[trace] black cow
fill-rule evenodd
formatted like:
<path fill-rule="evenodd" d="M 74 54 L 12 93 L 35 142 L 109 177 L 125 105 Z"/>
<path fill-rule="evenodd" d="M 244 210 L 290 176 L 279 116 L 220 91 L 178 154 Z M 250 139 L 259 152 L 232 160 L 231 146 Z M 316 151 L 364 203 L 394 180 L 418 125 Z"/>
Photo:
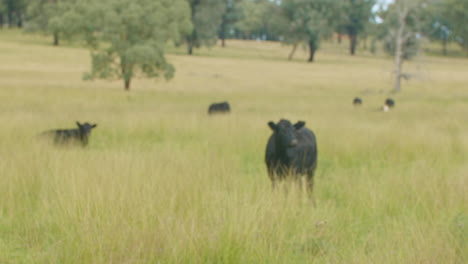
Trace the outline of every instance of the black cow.
<path fill-rule="evenodd" d="M 305 121 L 300 121 L 293 125 L 289 120 L 282 119 L 276 124 L 270 121 L 268 125 L 273 130 L 273 134 L 269 138 L 266 149 L 265 161 L 267 166 L 269 176 L 272 182 L 273 189 L 275 186 L 276 182 L 286 179 L 286 177 L 291 176 L 300 183 L 301 179 L 301 175 L 306 175 L 308 194 L 312 195 L 314 170 L 315 171 L 317 164 L 317 147 L 315 135 L 312 131 L 305 127 Z"/>
<path fill-rule="evenodd" d="M 230 106 L 228 102 L 223 102 L 219 103 L 214 103 L 210 105 L 208 110 L 208 114 L 223 113 L 229 113 L 230 111 Z"/>
<path fill-rule="evenodd" d="M 389 107 L 390 108 L 394 107 L 395 105 L 395 103 L 393 99 L 389 98 L 387 98 L 385 102 L 385 105 Z"/>
<path fill-rule="evenodd" d="M 358 97 L 356 97 L 355 99 L 354 97 L 353 104 L 353 105 L 357 106 L 362 105 L 362 99 Z"/>
<path fill-rule="evenodd" d="M 54 143 L 62 145 L 66 144 L 75 143 L 79 143 L 83 146 L 87 146 L 89 135 L 90 137 L 91 130 L 97 126 L 97 124 L 92 125 L 88 123 L 81 124 L 77 121 L 76 123 L 78 127 L 77 129 L 64 129 L 50 130 L 43 133 L 41 135 L 51 136 L 53 137 Z"/>

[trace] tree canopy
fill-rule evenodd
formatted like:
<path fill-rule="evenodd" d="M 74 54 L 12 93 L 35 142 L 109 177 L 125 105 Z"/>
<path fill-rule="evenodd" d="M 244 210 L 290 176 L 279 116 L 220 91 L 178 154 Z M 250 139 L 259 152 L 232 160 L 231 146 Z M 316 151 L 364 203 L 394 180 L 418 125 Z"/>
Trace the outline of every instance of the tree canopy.
<path fill-rule="evenodd" d="M 225 40 L 230 31 L 234 31 L 236 22 L 237 22 L 243 18 L 243 11 L 241 6 L 242 0 L 224 0 L 225 4 L 225 9 L 222 15 L 220 28 L 219 31 L 219 37 L 221 40 L 221 44 L 223 48 L 225 45 Z"/>
<path fill-rule="evenodd" d="M 467 28 L 468 20 L 468 0 L 447 0 L 445 3 L 445 12 L 448 24 L 450 24 L 451 31 L 449 33 L 456 43 L 460 45 L 460 46 L 465 52 L 468 57 L 468 26 Z"/>
<path fill-rule="evenodd" d="M 198 48 L 202 46 L 202 45 L 209 46 L 216 44 L 218 33 L 224 11 L 226 7 L 226 0 L 185 0 L 189 3 L 191 12 L 191 20 L 193 27 L 191 31 L 186 34 L 186 38 L 188 54 L 193 54 L 193 47 Z"/>
<path fill-rule="evenodd" d="M 131 1 L 121 0 L 106 0 L 96 1 L 81 1 L 77 8 L 77 13 L 82 14 L 75 22 L 80 25 L 80 30 L 88 44 L 92 49 L 92 71 L 84 76 L 88 79 L 98 78 L 111 79 L 123 79 L 126 91 L 130 89 L 131 80 L 139 75 L 150 77 L 158 77 L 162 76 L 168 79 L 174 75 L 174 67 L 168 63 L 165 57 L 165 47 L 168 40 L 179 41 L 183 34 L 187 34 L 191 29 L 189 17 L 189 7 L 185 0 L 135 0 Z"/>
<path fill-rule="evenodd" d="M 367 25 L 369 25 L 369 22 L 373 16 L 372 8 L 376 4 L 376 0 L 348 0 L 340 2 L 340 16 L 339 29 L 344 33 L 348 35 L 350 42 L 350 54 L 354 55 L 356 51 L 357 41 L 359 35 L 364 33 Z"/>
<path fill-rule="evenodd" d="M 77 0 L 56 0 L 52 1 L 48 0 L 37 0 L 30 3 L 27 9 L 27 13 L 28 23 L 26 29 L 29 31 L 36 31 L 53 34 L 53 45 L 59 45 L 59 40 L 61 34 L 64 38 L 69 38 L 76 33 L 77 28 L 74 19 L 70 19 L 70 16 L 78 17 L 78 14 L 74 13 Z"/>
<path fill-rule="evenodd" d="M 334 19 L 336 15 L 338 0 L 285 0 L 281 2 L 280 9 L 281 17 L 277 20 L 282 22 L 279 23 L 279 30 L 284 43 L 295 45 L 301 43 L 305 43 L 309 48 L 309 62 L 313 62 L 315 53 L 319 48 L 322 37 L 333 33 L 336 21 Z"/>

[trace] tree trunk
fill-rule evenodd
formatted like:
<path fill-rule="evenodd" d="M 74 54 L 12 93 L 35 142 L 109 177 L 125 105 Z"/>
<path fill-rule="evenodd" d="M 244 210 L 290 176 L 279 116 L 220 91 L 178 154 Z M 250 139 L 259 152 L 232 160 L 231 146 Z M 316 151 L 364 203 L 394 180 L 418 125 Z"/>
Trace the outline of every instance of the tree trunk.
<path fill-rule="evenodd" d="M 338 44 L 341 44 L 342 40 L 342 36 L 339 32 L 337 38 L 338 36 Z"/>
<path fill-rule="evenodd" d="M 226 20 L 225 16 L 223 16 L 221 26 L 220 35 L 221 41 L 221 45 L 224 49 L 225 46 L 226 32 Z"/>
<path fill-rule="evenodd" d="M 191 41 L 189 40 L 187 44 L 188 46 L 188 55 L 192 55 L 193 53 L 193 46 Z"/>
<path fill-rule="evenodd" d="M 131 65 L 127 64 L 126 60 L 124 57 L 120 57 L 120 64 L 122 77 L 124 81 L 124 85 L 125 91 L 129 91 L 130 89 L 130 84 L 133 73 L 132 72 L 133 65 Z"/>
<path fill-rule="evenodd" d="M 401 90 L 401 86 L 402 68 L 402 64 L 403 60 L 402 56 L 401 47 L 399 49 L 400 51 L 398 51 L 398 47 L 397 46 L 397 50 L 395 58 L 395 73 L 394 88 L 394 92 L 400 92 Z"/>
<path fill-rule="evenodd" d="M 355 53 L 357 42 L 357 35 L 355 34 L 349 34 L 350 42 L 350 55 L 355 55 Z"/>
<path fill-rule="evenodd" d="M 54 32 L 53 35 L 53 44 L 54 46 L 58 46 L 59 44 L 59 34 L 58 32 Z"/>
<path fill-rule="evenodd" d="M 188 37 L 187 35 L 187 50 L 189 55 L 192 55 L 193 53 L 193 49 L 195 45 L 194 44 L 196 40 L 196 34 L 194 30 Z"/>
<path fill-rule="evenodd" d="M 395 73 L 394 88 L 394 92 L 399 92 L 401 89 L 402 64 L 403 62 L 403 47 L 404 41 L 403 37 L 405 25 L 405 20 L 406 16 L 404 16 L 400 15 L 399 24 L 399 29 L 398 27 L 395 43 L 396 44 L 395 49 Z"/>
<path fill-rule="evenodd" d="M 444 38 L 442 44 L 443 48 L 442 46 L 442 52 L 444 56 L 447 56 L 447 40 L 448 39 Z"/>
<path fill-rule="evenodd" d="M 23 16 L 22 14 L 18 14 L 18 20 L 17 24 L 18 28 L 22 28 L 23 26 Z"/>
<path fill-rule="evenodd" d="M 124 79 L 125 89 L 125 91 L 130 91 L 130 85 L 131 79 Z"/>
<path fill-rule="evenodd" d="M 4 20 L 3 15 L 4 14 L 0 13 L 0 29 L 3 28 Z"/>
<path fill-rule="evenodd" d="M 309 42 L 309 53 L 310 53 L 309 57 L 308 62 L 313 62 L 314 60 L 315 51 L 316 51 L 315 43 L 311 42 Z"/>
<path fill-rule="evenodd" d="M 13 26 L 13 14 L 10 10 L 10 12 L 8 12 L 8 22 L 9 28 L 12 28 Z"/>
<path fill-rule="evenodd" d="M 288 57 L 288 60 L 292 60 L 294 54 L 297 48 L 298 44 L 299 43 L 294 43 L 293 46 L 293 48 Z"/>

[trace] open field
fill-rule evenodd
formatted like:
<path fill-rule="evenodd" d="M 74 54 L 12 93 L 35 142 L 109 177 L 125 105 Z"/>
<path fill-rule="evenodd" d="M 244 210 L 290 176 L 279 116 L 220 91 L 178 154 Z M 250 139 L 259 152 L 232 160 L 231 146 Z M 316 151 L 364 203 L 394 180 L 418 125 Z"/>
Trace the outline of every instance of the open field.
<path fill-rule="evenodd" d="M 172 81 L 136 80 L 130 93 L 124 92 L 122 82 L 83 82 L 80 77 L 89 67 L 89 52 L 78 47 L 48 47 L 49 39 L 35 36 L 25 36 L 15 31 L 0 31 L 0 254 L 0 263 L 308 263 L 468 263 L 468 60 L 424 56 L 404 66 L 416 75 L 414 79 L 404 83 L 402 94 L 387 94 L 391 87 L 391 59 L 366 55 L 351 57 L 326 46 L 318 53 L 314 64 L 305 64 L 305 54 L 299 51 L 294 62 L 285 61 L 289 48 L 273 43 L 227 41 L 228 48 L 196 51 L 199 55 L 190 57 L 175 48 L 169 58 L 176 68 L 176 76 Z M 267 122 L 281 119 L 302 120 L 318 135 L 319 160 L 315 178 L 315 208 L 295 189 L 288 194 L 272 191 L 263 160 L 266 141 L 270 134 Z M 73 127 L 76 120 L 98 123 L 87 148 L 57 148 L 39 140 L 35 135 L 47 129 Z M 234 112 L 227 116 L 208 117 L 206 112 L 210 102 L 228 100 Z M 396 110 L 386 113 L 376 111 L 389 95 L 396 99 Z M 363 97 L 364 105 L 356 109 L 350 104 L 355 96 Z"/>

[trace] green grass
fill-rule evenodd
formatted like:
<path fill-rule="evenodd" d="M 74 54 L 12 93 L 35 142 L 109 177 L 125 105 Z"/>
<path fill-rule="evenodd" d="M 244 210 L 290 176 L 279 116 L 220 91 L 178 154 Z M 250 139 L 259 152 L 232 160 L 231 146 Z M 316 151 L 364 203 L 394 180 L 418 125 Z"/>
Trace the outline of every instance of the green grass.
<path fill-rule="evenodd" d="M 391 87 L 391 59 L 366 55 L 349 57 L 331 44 L 318 53 L 316 64 L 305 64 L 306 53 L 300 50 L 293 62 L 285 61 L 290 48 L 274 43 L 228 41 L 228 47 L 197 50 L 197 56 L 190 57 L 175 49 L 169 59 L 178 70 L 172 81 L 136 79 L 130 93 L 124 92 L 122 82 L 83 82 L 80 76 L 89 68 L 89 52 L 78 47 L 51 47 L 47 38 L 5 30 L 0 32 L 0 227 L 0 263 L 346 263 L 466 263 L 468 259 L 468 156 L 468 90 L 467 60 L 424 56 L 404 66 L 417 77 L 404 84 L 401 94 L 387 94 Z M 315 181 L 315 209 L 299 190 L 272 193 L 263 160 L 266 141 L 271 132 L 266 123 L 284 118 L 304 120 L 318 137 L 319 160 Z M 86 149 L 52 147 L 35 136 L 46 129 L 73 127 L 76 120 L 99 123 Z M 234 112 L 227 116 L 207 117 L 208 103 L 229 99 Z M 396 108 L 387 114 L 377 111 L 387 96 L 395 97 Z M 363 97 L 364 105 L 356 109 L 350 104 L 355 96 Z"/>

